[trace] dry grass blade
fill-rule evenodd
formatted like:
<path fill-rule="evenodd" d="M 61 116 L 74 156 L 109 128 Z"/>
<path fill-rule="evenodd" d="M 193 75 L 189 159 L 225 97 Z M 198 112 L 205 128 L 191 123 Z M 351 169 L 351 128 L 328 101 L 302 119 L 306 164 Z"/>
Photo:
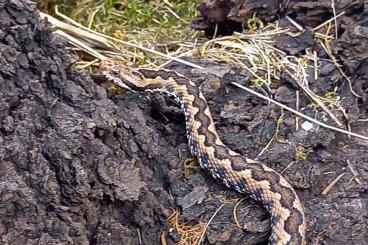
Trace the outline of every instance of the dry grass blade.
<path fill-rule="evenodd" d="M 336 184 L 346 173 L 343 173 L 341 174 L 334 179 L 331 183 L 327 185 L 325 189 L 323 190 L 321 194 L 324 195 L 326 195 Z"/>
<path fill-rule="evenodd" d="M 331 51 L 321 42 L 320 43 L 323 48 L 324 48 L 326 52 L 329 56 L 335 65 L 336 67 L 344 78 L 348 81 L 350 92 L 357 97 L 359 97 L 361 98 L 362 96 L 358 94 L 353 90 L 352 83 L 350 79 L 345 73 L 342 69 L 340 65 L 338 63 L 336 59 L 333 55 Z"/>
<path fill-rule="evenodd" d="M 61 30 L 56 30 L 55 33 L 68 39 L 69 42 L 73 45 L 83 50 L 87 53 L 101 60 L 107 59 L 108 58 L 104 56 L 98 52 L 94 49 L 93 49 L 85 43 L 70 35 Z"/>
<path fill-rule="evenodd" d="M 347 160 L 347 164 L 353 176 L 352 177 L 350 181 L 349 180 L 349 185 L 353 179 L 357 184 L 361 184 L 361 182 L 358 176 L 359 176 L 359 174 L 355 169 L 353 166 L 353 165 L 349 159 Z"/>
<path fill-rule="evenodd" d="M 335 39 L 338 39 L 338 28 L 336 20 L 337 19 L 336 17 L 336 13 L 335 4 L 334 0 L 331 0 L 331 6 L 333 11 L 334 19 L 333 17 L 335 24 L 334 22 L 335 30 Z"/>
<path fill-rule="evenodd" d="M 233 215 L 235 222 L 237 226 L 237 227 L 242 228 L 243 228 L 243 225 L 241 225 L 237 217 L 237 210 L 238 206 L 247 198 L 243 198 L 238 201 L 236 203 L 233 210 Z"/>
<path fill-rule="evenodd" d="M 61 21 L 47 14 L 40 12 L 40 16 L 43 18 L 47 18 L 50 23 L 59 30 L 63 30 L 62 31 L 71 35 L 75 37 L 83 38 L 83 39 L 91 41 L 92 39 L 96 44 L 100 45 L 97 47 L 107 49 L 113 49 L 115 48 L 106 38 L 102 37 L 90 32 Z"/>
<path fill-rule="evenodd" d="M 304 28 L 291 18 L 291 17 L 287 15 L 285 16 L 288 21 L 292 24 L 300 31 L 304 31 Z"/>
<path fill-rule="evenodd" d="M 334 15 L 334 17 L 326 21 L 314 28 L 313 27 L 313 31 L 315 31 L 330 23 L 334 21 L 337 21 L 335 20 L 345 14 L 345 12 L 342 12 L 337 15 Z"/>
<path fill-rule="evenodd" d="M 206 224 L 204 229 L 201 235 L 200 239 L 198 243 L 198 245 L 201 244 L 202 240 L 203 241 L 205 233 L 209 225 L 217 214 L 223 207 L 226 203 L 223 203 L 215 212 L 210 219 Z"/>

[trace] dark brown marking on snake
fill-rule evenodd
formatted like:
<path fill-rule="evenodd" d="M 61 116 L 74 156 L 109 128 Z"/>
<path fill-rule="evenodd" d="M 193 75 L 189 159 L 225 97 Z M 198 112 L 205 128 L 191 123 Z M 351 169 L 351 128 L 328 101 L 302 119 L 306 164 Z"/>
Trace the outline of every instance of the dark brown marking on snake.
<path fill-rule="evenodd" d="M 252 173 L 252 177 L 257 181 L 261 181 L 265 179 L 265 173 L 262 171 L 259 170 L 263 167 L 259 164 L 253 164 L 257 166 L 257 171 L 253 171 Z M 280 175 L 276 174 L 273 175 L 266 178 L 270 183 L 271 187 L 271 191 L 272 189 L 274 193 L 275 192 L 273 188 L 276 188 L 273 186 L 278 185 L 276 184 L 280 182 Z"/>
<path fill-rule="evenodd" d="M 231 158 L 232 168 L 236 171 L 240 171 L 244 170 L 249 169 L 249 165 L 244 157 L 240 155 L 236 155 L 238 156 L 231 156 Z M 229 149 L 228 152 L 230 151 Z"/>
<path fill-rule="evenodd" d="M 198 107 L 196 106 L 200 106 L 205 109 L 199 112 L 194 115 L 194 119 L 197 121 L 201 121 L 202 127 L 201 126 L 198 130 L 199 135 L 204 135 L 208 136 L 205 138 L 204 145 L 208 147 L 212 145 L 211 142 L 215 142 L 217 138 L 215 134 L 208 130 L 209 127 L 211 123 L 213 123 L 211 118 L 203 112 L 208 108 L 208 107 L 207 103 L 201 99 L 197 97 L 196 98 L 193 103 L 193 106 Z"/>
<path fill-rule="evenodd" d="M 168 78 L 173 76 L 174 74 L 174 72 L 167 72 L 160 74 L 157 70 L 143 69 L 139 69 L 139 73 L 140 73 L 146 78 L 155 78 L 159 76 L 163 79 L 167 80 Z"/>
<path fill-rule="evenodd" d="M 217 138 L 216 135 L 211 132 L 207 129 L 203 129 L 201 128 L 198 132 L 203 135 L 208 135 L 208 137 L 206 137 L 204 143 L 206 147 L 207 147 L 211 146 L 210 142 L 212 142 L 216 141 Z M 215 155 L 217 151 L 218 150 L 215 150 Z M 217 148 L 218 147 L 214 148 L 217 149 Z"/>
<path fill-rule="evenodd" d="M 214 154 L 217 159 L 224 160 L 229 158 L 227 156 L 226 158 L 227 148 L 227 147 L 223 145 L 216 145 Z"/>
<path fill-rule="evenodd" d="M 187 87 L 186 85 L 187 93 L 194 96 L 195 96 L 195 100 L 193 102 L 193 106 L 195 106 L 198 101 L 199 95 L 200 92 L 198 88 L 194 86 L 188 85 Z"/>
<path fill-rule="evenodd" d="M 291 202 L 291 204 L 292 204 L 296 197 L 296 195 L 294 191 L 290 189 L 284 191 L 282 197 L 280 201 L 282 206 L 289 206 Z M 271 190 L 276 193 L 279 193 L 280 189 L 278 186 L 271 186 Z"/>
<path fill-rule="evenodd" d="M 193 107 L 198 108 L 200 108 L 197 106 L 202 106 L 200 107 L 206 109 L 208 106 L 206 102 L 201 99 L 197 97 L 196 97 L 194 101 L 193 102 Z M 195 116 L 195 120 L 197 120 L 199 118 L 207 117 L 208 119 L 208 121 L 210 121 L 210 117 L 209 119 L 208 116 L 204 114 L 204 110 L 200 110 Z M 209 125 L 210 124 L 206 125 L 208 127 Z M 201 122 L 202 124 L 202 119 Z"/>
<path fill-rule="evenodd" d="M 301 211 L 294 209 L 296 208 L 292 208 L 292 211 L 288 219 L 288 222 L 286 222 L 285 227 L 285 229 L 293 229 L 293 227 L 298 227 L 299 223 L 299 220 L 304 218 L 300 212 Z"/>

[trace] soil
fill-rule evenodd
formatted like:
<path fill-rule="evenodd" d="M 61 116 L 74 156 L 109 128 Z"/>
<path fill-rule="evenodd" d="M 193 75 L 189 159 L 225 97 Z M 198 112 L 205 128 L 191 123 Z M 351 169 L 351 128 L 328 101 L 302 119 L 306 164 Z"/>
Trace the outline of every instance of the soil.
<path fill-rule="evenodd" d="M 180 236 L 169 228 L 167 221 L 174 209 L 180 209 L 182 219 L 190 225 L 210 219 L 221 205 L 225 203 L 210 224 L 205 235 L 205 244 L 266 244 L 270 231 L 269 215 L 258 203 L 246 197 L 236 209 L 238 221 L 242 227 L 235 226 L 233 211 L 238 199 L 244 197 L 219 184 L 195 164 L 190 172 L 186 164 L 191 157 L 187 146 L 184 117 L 174 102 L 160 95 L 129 93 L 115 95 L 93 81 L 87 72 L 75 70 L 71 66 L 77 57 L 70 51 L 65 49 L 65 41 L 52 34 L 49 23 L 40 19 L 35 4 L 30 1 L 0 0 L 0 244 L 161 244 L 163 238 L 169 244 L 177 244 Z M 282 123 L 276 124 L 282 113 L 280 108 L 230 85 L 233 80 L 249 86 L 250 74 L 244 70 L 224 64 L 195 59 L 189 60 L 208 68 L 200 71 L 172 62 L 168 67 L 188 76 L 200 86 L 208 100 L 221 137 L 228 146 L 245 155 L 256 157 L 271 140 L 279 126 L 277 137 L 258 159 L 283 174 L 295 188 L 305 208 L 308 224 L 308 244 L 368 244 L 368 142 L 313 125 L 313 129 L 305 130 L 301 127 L 305 120 L 299 119 L 299 130 L 295 128 L 295 116 L 285 111 Z M 352 131 L 364 135 L 368 135 L 368 98 L 368 33 L 368 5 L 362 1 L 341 1 L 348 14 L 339 21 L 339 38 L 332 45 L 336 56 L 351 79 L 353 90 L 362 97 L 353 96 L 346 81 L 334 66 L 327 62 L 321 64 L 320 77 L 309 85 L 321 95 L 336 88 L 348 116 Z M 328 19 L 326 6 L 299 2 L 293 6 L 295 14 L 319 24 Z M 296 87 L 290 78 L 286 78 L 271 92 L 274 99 L 294 108 Z M 300 52 L 314 40 L 280 37 L 279 48 L 291 53 Z M 301 93 L 300 106 L 305 114 L 335 125 L 321 109 L 309 107 L 310 101 Z M 339 175 L 343 175 L 326 195 L 321 192 Z M 336 113 L 337 118 L 343 120 L 342 113 Z M 279 6 L 278 1 L 267 1 Z M 302 152 L 305 157 L 297 157 Z"/>

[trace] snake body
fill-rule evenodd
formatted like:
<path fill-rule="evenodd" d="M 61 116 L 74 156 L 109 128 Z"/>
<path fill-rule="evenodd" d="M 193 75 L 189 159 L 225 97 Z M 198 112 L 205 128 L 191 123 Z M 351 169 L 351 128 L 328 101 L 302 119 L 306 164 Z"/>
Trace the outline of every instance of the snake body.
<path fill-rule="evenodd" d="M 173 71 L 141 69 L 134 70 L 123 65 L 118 62 L 104 61 L 101 66 L 102 73 L 107 79 L 112 81 L 119 86 L 126 86 L 135 91 L 146 91 L 163 93 L 173 97 L 180 105 L 185 115 L 188 144 L 191 152 L 198 160 L 201 167 L 206 170 L 216 179 L 220 180 L 228 187 L 249 195 L 264 206 L 271 216 L 271 233 L 268 245 L 298 245 L 305 244 L 305 232 L 306 226 L 304 212 L 300 201 L 296 193 L 287 180 L 274 170 L 259 162 L 238 154 L 227 147 L 221 140 L 216 130 L 206 99 L 196 84 L 185 77 Z"/>

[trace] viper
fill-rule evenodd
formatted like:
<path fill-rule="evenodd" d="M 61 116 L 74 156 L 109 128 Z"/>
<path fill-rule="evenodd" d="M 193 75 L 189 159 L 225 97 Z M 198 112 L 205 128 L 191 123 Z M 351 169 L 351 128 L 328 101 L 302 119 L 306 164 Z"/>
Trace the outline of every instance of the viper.
<path fill-rule="evenodd" d="M 124 65 L 122 62 L 113 60 L 103 60 L 100 66 L 102 76 L 118 86 L 134 91 L 158 92 L 171 96 L 177 101 L 185 115 L 188 144 L 192 155 L 196 156 L 200 166 L 211 174 L 213 178 L 217 179 L 224 183 L 227 187 L 248 195 L 263 205 L 270 214 L 271 232 L 268 245 L 305 245 L 305 236 L 306 224 L 304 212 L 300 201 L 295 191 L 285 178 L 274 170 L 262 163 L 242 155 L 228 148 L 221 140 L 218 134 L 207 102 L 203 94 L 194 82 L 184 76 L 173 71 L 161 69 L 156 70 L 132 68 Z"/>

